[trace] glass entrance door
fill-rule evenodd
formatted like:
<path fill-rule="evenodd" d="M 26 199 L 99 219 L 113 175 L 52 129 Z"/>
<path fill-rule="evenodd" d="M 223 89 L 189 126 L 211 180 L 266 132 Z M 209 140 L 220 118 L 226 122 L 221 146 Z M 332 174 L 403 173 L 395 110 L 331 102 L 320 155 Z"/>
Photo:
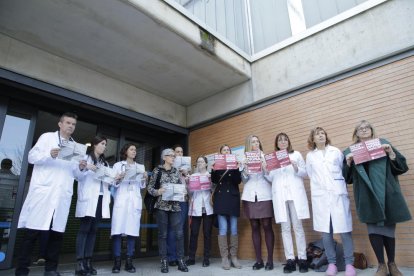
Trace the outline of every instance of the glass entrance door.
<path fill-rule="evenodd" d="M 31 144 L 33 133 L 34 118 L 33 114 L 26 114 L 8 110 L 4 118 L 0 118 L 3 122 L 0 141 L 0 160 L 1 164 L 0 177 L 0 269 L 9 268 L 11 266 L 16 236 L 16 232 L 20 208 L 23 195 L 27 170 L 27 153 Z"/>

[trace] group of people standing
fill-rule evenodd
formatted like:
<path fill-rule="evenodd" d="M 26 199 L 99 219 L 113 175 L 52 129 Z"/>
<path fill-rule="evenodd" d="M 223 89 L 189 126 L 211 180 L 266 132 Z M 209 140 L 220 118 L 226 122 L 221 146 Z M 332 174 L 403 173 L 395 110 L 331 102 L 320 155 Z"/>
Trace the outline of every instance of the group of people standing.
<path fill-rule="evenodd" d="M 357 275 L 354 266 L 351 210 L 346 184 L 353 184 L 356 209 L 360 221 L 367 224 L 370 242 L 379 264 L 376 276 L 385 276 L 390 272 L 392 276 L 402 275 L 395 264 L 395 235 L 396 223 L 410 220 L 411 216 L 401 191 L 397 176 L 408 170 L 405 158 L 384 139 L 379 139 L 387 157 L 356 165 L 349 147 L 343 152 L 332 145 L 326 131 L 318 126 L 309 133 L 308 142 L 309 151 L 305 161 L 299 152 L 295 151 L 287 134 L 281 132 L 275 137 L 274 151 L 284 150 L 288 152 L 291 165 L 279 169 L 268 171 L 264 157 L 263 148 L 258 136 L 250 135 L 246 138 L 245 152 L 260 152 L 262 170 L 258 173 L 249 173 L 246 159 L 241 160 L 235 169 L 221 170 L 213 168 L 210 174 L 207 170 L 207 157 L 199 156 L 196 160 L 196 170 L 192 176 L 207 176 L 212 182 L 211 190 L 187 190 L 191 168 L 177 168 L 173 166 L 175 157 L 184 154 L 181 146 L 163 150 L 161 154 L 162 164 L 153 169 L 146 192 L 157 198 L 154 208 L 158 227 L 158 243 L 162 273 L 168 273 L 170 266 L 178 266 L 178 270 L 188 273 L 188 266 L 195 264 L 199 231 L 202 223 L 204 240 L 202 267 L 208 267 L 210 263 L 212 225 L 216 214 L 218 223 L 218 242 L 223 269 L 228 270 L 231 266 L 242 268 L 237 258 L 238 246 L 238 222 L 241 206 L 245 216 L 249 219 L 256 260 L 252 269 L 273 270 L 274 234 L 272 224 L 272 219 L 280 223 L 286 263 L 282 272 L 287 273 L 295 272 L 297 265 L 301 273 L 308 271 L 305 233 L 301 221 L 310 217 L 309 206 L 303 180 L 307 175 L 310 179 L 313 225 L 314 230 L 322 233 L 322 238 L 329 265 L 325 275 L 334 276 L 338 271 L 333 233 L 340 234 L 344 248 L 345 276 Z M 58 259 L 69 212 L 74 179 L 78 179 L 78 197 L 75 216 L 80 218 L 80 226 L 76 241 L 77 275 L 86 276 L 98 274 L 91 262 L 98 225 L 101 219 L 111 217 L 109 205 L 112 193 L 114 200 L 111 227 L 114 260 L 113 273 L 119 273 L 121 269 L 121 236 L 127 236 L 126 272 L 136 272 L 132 262 L 136 237 L 139 236 L 142 202 L 140 190 L 146 187 L 148 176 L 144 169 L 133 179 L 125 179 L 126 170 L 139 165 L 135 162 L 136 146 L 129 143 L 123 146 L 120 155 L 122 160 L 112 166 L 117 175 L 111 183 L 95 179 L 94 174 L 99 168 L 109 166 L 104 154 L 108 140 L 100 135 L 94 138 L 86 157 L 77 163 L 66 162 L 57 158 L 61 145 L 72 140 L 77 118 L 75 114 L 65 113 L 60 118 L 58 131 L 43 134 L 29 153 L 29 160 L 34 166 L 28 194 L 21 211 L 18 228 L 26 228 L 15 275 L 28 275 L 31 255 L 36 240 L 44 230 L 50 232 L 46 248 L 45 276 L 57 276 Z M 374 128 L 366 121 L 360 121 L 353 132 L 353 144 L 375 138 Z M 166 185 L 180 184 L 186 187 L 182 201 L 163 200 Z M 261 228 L 263 228 L 268 259 L 263 260 L 261 246 Z M 185 259 L 185 243 L 187 220 L 190 227 L 188 259 Z M 295 260 L 291 228 L 293 228 L 296 240 L 298 261 Z M 231 154 L 231 149 L 227 144 L 219 148 L 219 154 Z M 388 265 L 385 264 L 383 248 L 387 251 Z M 244 183 L 242 195 L 239 188 L 240 182 Z"/>

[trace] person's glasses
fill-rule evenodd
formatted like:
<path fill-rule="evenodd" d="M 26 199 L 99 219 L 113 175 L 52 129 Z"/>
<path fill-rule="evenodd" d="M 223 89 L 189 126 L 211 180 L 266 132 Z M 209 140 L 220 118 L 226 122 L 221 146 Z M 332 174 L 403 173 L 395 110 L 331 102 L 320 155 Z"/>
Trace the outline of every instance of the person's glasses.
<path fill-rule="evenodd" d="M 362 126 L 358 128 L 359 133 L 360 132 L 364 131 L 371 130 L 371 127 L 369 126 Z"/>
<path fill-rule="evenodd" d="M 174 158 L 177 156 L 174 155 L 164 155 L 168 157 Z"/>

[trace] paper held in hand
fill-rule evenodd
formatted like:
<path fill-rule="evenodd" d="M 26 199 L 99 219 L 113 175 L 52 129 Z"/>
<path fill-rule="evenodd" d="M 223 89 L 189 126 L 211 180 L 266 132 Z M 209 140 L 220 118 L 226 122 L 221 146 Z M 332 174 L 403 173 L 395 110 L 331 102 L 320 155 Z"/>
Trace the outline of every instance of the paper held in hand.
<path fill-rule="evenodd" d="M 378 138 L 374 139 L 373 139 L 352 145 L 350 147 L 351 152 L 353 155 L 353 159 L 355 163 L 355 164 L 359 164 L 374 160 L 382 157 L 386 156 L 386 154 L 383 148 L 382 148 L 380 140 Z"/>
<path fill-rule="evenodd" d="M 237 169 L 237 164 L 236 155 L 232 154 L 227 154 L 225 155 L 221 154 L 218 154 L 214 155 L 214 170 L 222 170 L 233 169 Z"/>
<path fill-rule="evenodd" d="M 287 150 L 285 149 L 286 150 L 275 151 L 264 156 L 266 161 L 266 169 L 269 171 L 285 167 L 291 164 L 291 162 Z"/>
<path fill-rule="evenodd" d="M 104 181 L 102 182 L 109 183 L 113 183 L 117 174 L 116 171 L 111 168 L 104 166 L 99 166 L 95 172 L 94 178 L 97 180 Z"/>
<path fill-rule="evenodd" d="M 245 153 L 246 157 L 247 173 L 250 174 L 256 174 L 262 172 L 262 167 L 261 152 L 259 151 L 250 151 L 252 152 L 247 152 Z"/>
<path fill-rule="evenodd" d="M 192 191 L 210 190 L 211 188 L 211 183 L 210 178 L 206 175 L 196 175 L 198 176 L 191 175 L 189 179 L 189 190 Z"/>
<path fill-rule="evenodd" d="M 162 200 L 169 201 L 177 201 L 184 202 L 185 200 L 185 195 L 188 193 L 184 184 L 165 183 L 160 186 L 165 189 L 165 191 L 162 195 Z"/>
<path fill-rule="evenodd" d="M 191 157 L 187 156 L 176 156 L 174 160 L 174 162 L 173 167 L 174 167 L 179 170 L 180 170 L 184 169 L 188 171 L 186 172 L 191 172 Z"/>
<path fill-rule="evenodd" d="M 69 141 L 63 145 L 61 145 L 58 156 L 59 159 L 70 161 L 78 162 L 82 160 L 86 154 L 87 146 L 83 144 L 77 143 L 73 141 Z"/>
<path fill-rule="evenodd" d="M 136 179 L 139 174 L 143 174 L 145 172 L 145 168 L 144 165 L 134 163 L 136 164 L 131 166 L 126 166 L 124 180 L 136 180 Z"/>

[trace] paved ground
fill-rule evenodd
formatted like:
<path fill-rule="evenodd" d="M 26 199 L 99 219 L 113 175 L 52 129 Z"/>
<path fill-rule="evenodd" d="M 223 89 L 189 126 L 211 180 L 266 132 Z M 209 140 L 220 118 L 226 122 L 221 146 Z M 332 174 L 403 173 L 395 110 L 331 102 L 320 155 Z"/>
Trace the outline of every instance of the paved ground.
<path fill-rule="evenodd" d="M 98 271 L 98 275 L 117 275 L 121 276 L 142 275 L 146 276 L 157 275 L 177 275 L 186 276 L 195 275 L 199 276 L 222 275 L 232 276 L 269 275 L 284 275 L 282 269 L 282 264 L 277 263 L 273 271 L 265 271 L 264 269 L 257 271 L 252 271 L 253 260 L 242 260 L 240 261 L 243 266 L 242 270 L 233 268 L 227 271 L 223 270 L 221 267 L 221 259 L 211 259 L 211 263 L 210 267 L 205 268 L 201 266 L 201 261 L 199 261 L 193 266 L 189 266 L 189 273 L 178 272 L 177 267 L 170 267 L 170 272 L 167 274 L 160 273 L 158 258 L 140 258 L 133 261 L 137 269 L 136 273 L 132 274 L 122 270 L 120 274 L 111 274 L 112 262 L 107 261 L 103 262 L 96 262 L 94 265 Z M 74 275 L 75 264 L 68 264 L 60 265 L 59 270 L 62 276 Z M 368 276 L 375 275 L 376 268 L 369 268 L 364 270 L 358 270 L 357 273 L 360 276 Z M 305 274 L 300 273 L 297 271 L 291 274 L 291 276 L 324 276 L 324 273 L 311 271 Z M 32 267 L 30 275 L 37 276 L 43 275 L 43 267 Z M 400 268 L 402 272 L 405 276 L 414 276 L 414 268 Z M 5 276 L 15 275 L 13 270 L 6 270 L 4 271 L 0 271 L 0 275 Z M 343 276 L 345 272 L 340 272 L 337 276 Z"/>

